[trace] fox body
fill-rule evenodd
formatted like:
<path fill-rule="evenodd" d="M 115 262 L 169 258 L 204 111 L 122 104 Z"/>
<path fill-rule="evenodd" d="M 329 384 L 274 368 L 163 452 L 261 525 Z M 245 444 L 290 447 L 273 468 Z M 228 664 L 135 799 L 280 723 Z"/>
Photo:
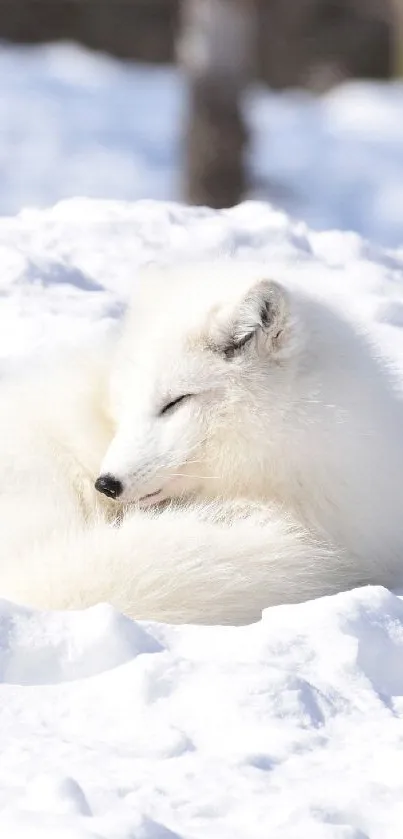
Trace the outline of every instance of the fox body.
<path fill-rule="evenodd" d="M 0 442 L 1 452 L 0 513 L 2 532 L 0 595 L 48 608 L 76 607 L 107 599 L 133 617 L 177 621 L 241 623 L 258 618 L 264 606 L 310 598 L 368 582 L 393 586 L 402 581 L 401 477 L 403 473 L 403 406 L 390 373 L 365 336 L 329 305 L 296 286 L 279 284 L 267 277 L 263 266 L 228 262 L 147 270 L 138 282 L 122 325 L 100 345 L 81 349 L 29 376 L 3 386 L 0 395 Z"/>

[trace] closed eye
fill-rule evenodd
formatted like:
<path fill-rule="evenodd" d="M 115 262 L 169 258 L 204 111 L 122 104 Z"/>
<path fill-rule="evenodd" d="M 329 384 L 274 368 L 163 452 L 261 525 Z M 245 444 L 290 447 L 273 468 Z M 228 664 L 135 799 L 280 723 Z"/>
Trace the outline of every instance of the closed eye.
<path fill-rule="evenodd" d="M 184 394 L 169 402 L 160 410 L 159 416 L 162 416 L 176 408 L 179 404 L 191 398 L 192 398 L 193 394 Z"/>

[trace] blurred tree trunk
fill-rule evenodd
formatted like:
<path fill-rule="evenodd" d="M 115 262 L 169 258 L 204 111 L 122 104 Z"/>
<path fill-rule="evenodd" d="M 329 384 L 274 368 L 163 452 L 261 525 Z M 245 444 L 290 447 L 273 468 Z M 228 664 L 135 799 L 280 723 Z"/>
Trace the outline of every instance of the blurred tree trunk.
<path fill-rule="evenodd" d="M 247 186 L 244 159 L 248 135 L 242 115 L 241 102 L 244 91 L 254 75 L 254 61 L 256 37 L 256 12 L 254 0 L 184 0 L 182 11 L 182 33 L 179 46 L 179 57 L 189 84 L 184 155 L 184 199 L 193 204 L 203 204 L 218 208 L 233 206 L 241 200 Z"/>

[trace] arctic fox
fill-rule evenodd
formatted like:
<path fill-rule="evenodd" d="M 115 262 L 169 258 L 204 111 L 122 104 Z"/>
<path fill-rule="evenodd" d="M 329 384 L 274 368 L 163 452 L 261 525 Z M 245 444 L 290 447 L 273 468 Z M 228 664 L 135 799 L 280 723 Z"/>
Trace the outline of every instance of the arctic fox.
<path fill-rule="evenodd" d="M 403 406 L 391 376 L 366 338 L 334 309 L 296 285 L 283 285 L 266 278 L 264 266 L 228 262 L 148 270 L 138 281 L 123 325 L 101 345 L 85 350 L 2 387 L 0 391 L 0 523 L 1 529 L 0 596 L 44 608 L 80 608 L 106 599 L 131 617 L 177 622 L 244 623 L 259 619 L 263 607 L 303 600 L 364 584 L 397 585 L 403 581 L 402 481 L 403 477 Z"/>

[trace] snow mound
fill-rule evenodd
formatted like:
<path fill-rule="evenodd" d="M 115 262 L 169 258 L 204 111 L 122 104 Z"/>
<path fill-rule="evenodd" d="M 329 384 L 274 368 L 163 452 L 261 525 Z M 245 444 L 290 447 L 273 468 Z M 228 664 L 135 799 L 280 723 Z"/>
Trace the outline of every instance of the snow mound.
<path fill-rule="evenodd" d="M 139 626 L 106 604 L 101 604 L 82 612 L 78 612 L 73 621 L 69 613 L 46 613 L 37 612 L 2 601 L 0 605 L 0 682 L 9 684 L 32 685 L 56 683 L 89 677 L 119 665 L 142 653 L 152 653 L 160 650 L 160 645 Z"/>

